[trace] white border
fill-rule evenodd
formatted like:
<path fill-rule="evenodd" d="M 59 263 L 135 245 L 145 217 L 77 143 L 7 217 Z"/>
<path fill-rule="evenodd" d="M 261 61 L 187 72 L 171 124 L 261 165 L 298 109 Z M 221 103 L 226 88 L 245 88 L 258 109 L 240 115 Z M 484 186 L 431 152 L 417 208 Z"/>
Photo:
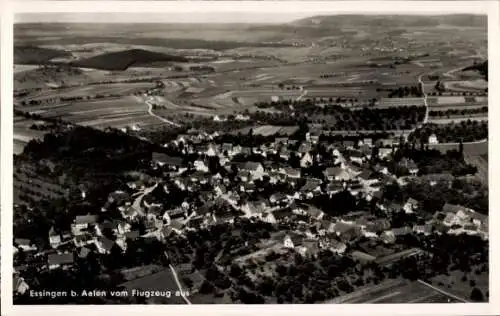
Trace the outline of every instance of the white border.
<path fill-rule="evenodd" d="M 12 29 L 13 13 L 60 12 L 185 12 L 235 12 L 239 11 L 252 12 L 309 12 L 314 15 L 321 12 L 350 13 L 374 13 L 387 14 L 415 12 L 426 12 L 430 14 L 467 12 L 469 8 L 480 8 L 488 15 L 490 88 L 489 99 L 490 106 L 489 135 L 495 135 L 497 130 L 494 123 L 500 116 L 499 93 L 490 87 L 500 87 L 498 70 L 499 44 L 499 1 L 342 1 L 338 2 L 312 1 L 303 2 L 275 1 L 222 1 L 218 2 L 178 1 L 171 2 L 143 1 L 22 1 L 10 2 L 2 9 L 1 26 L 1 80 L 1 196 L 2 214 L 1 283 L 2 315 L 31 315 L 46 314 L 51 316 L 72 314 L 84 315 L 90 312 L 95 315 L 105 315 L 111 313 L 123 315 L 134 315 L 145 312 L 156 315 L 174 314 L 187 315 L 254 315 L 262 313 L 278 315 L 302 315 L 312 313 L 316 315 L 374 315 L 500 315 L 500 304 L 496 302 L 500 296 L 499 286 L 493 280 L 500 280 L 494 262 L 498 262 L 494 256 L 498 236 L 495 227 L 500 227 L 498 215 L 495 216 L 494 206 L 500 205 L 494 189 L 499 187 L 494 176 L 495 160 L 500 146 L 494 137 L 490 137 L 489 159 L 490 171 L 489 183 L 490 191 L 490 268 L 490 303 L 478 304 L 409 304 L 279 305 L 219 305 L 163 306 L 141 305 L 91 306 L 12 306 L 12 226 L 6 223 L 12 223 L 12 142 L 13 115 L 12 106 L 13 46 Z"/>

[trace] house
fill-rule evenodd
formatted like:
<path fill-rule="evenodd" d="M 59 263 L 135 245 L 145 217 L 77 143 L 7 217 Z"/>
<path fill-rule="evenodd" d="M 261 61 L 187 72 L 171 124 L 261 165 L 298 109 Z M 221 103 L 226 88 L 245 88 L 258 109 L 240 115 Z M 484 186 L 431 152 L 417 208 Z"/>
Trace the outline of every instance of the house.
<path fill-rule="evenodd" d="M 474 211 L 470 212 L 470 215 L 474 224 L 479 227 L 483 225 L 484 224 L 488 225 L 488 216 Z"/>
<path fill-rule="evenodd" d="M 241 207 L 241 211 L 244 212 L 247 217 L 261 217 L 264 212 L 268 211 L 268 208 L 265 202 L 261 201 L 263 202 L 248 202 L 244 205 Z"/>
<path fill-rule="evenodd" d="M 313 159 L 312 155 L 308 152 L 305 152 L 300 160 L 300 165 L 302 168 L 306 168 L 312 165 L 313 161 Z"/>
<path fill-rule="evenodd" d="M 197 159 L 199 160 L 194 161 L 193 165 L 196 171 L 203 172 L 209 172 L 209 168 L 208 167 L 203 160 Z"/>
<path fill-rule="evenodd" d="M 171 221 L 169 226 L 172 230 L 174 232 L 178 234 L 181 234 L 184 228 L 184 222 L 179 219 L 175 219 Z"/>
<path fill-rule="evenodd" d="M 121 212 L 123 218 L 127 220 L 134 220 L 139 214 L 136 208 L 132 206 L 127 206 L 129 207 L 119 207 L 119 209 Z"/>
<path fill-rule="evenodd" d="M 389 221 L 385 219 L 378 219 L 367 223 L 365 229 L 366 231 L 376 233 L 380 233 L 389 229 L 390 229 L 391 226 Z"/>
<path fill-rule="evenodd" d="M 346 181 L 351 179 L 351 177 L 349 173 L 343 168 L 339 167 L 329 167 L 331 168 L 327 168 L 324 172 L 325 177 L 330 181 L 337 180 L 337 181 L 341 180 Z"/>
<path fill-rule="evenodd" d="M 280 204 L 287 203 L 288 201 L 288 197 L 286 194 L 279 192 L 271 195 L 269 199 L 270 203 L 275 205 Z"/>
<path fill-rule="evenodd" d="M 37 250 L 37 247 L 30 241 L 32 240 L 21 238 L 16 238 L 15 240 L 14 238 L 14 243 L 17 247 L 18 248 L 24 251 L 24 252 L 35 251 Z"/>
<path fill-rule="evenodd" d="M 58 253 L 55 254 L 49 254 L 47 259 L 47 263 L 49 270 L 51 270 L 59 268 L 65 268 L 74 264 L 74 257 L 72 253 L 56 254 Z"/>
<path fill-rule="evenodd" d="M 237 176 L 242 182 L 246 182 L 251 181 L 252 177 L 250 172 L 245 170 L 239 170 L 237 174 Z"/>
<path fill-rule="evenodd" d="M 364 252 L 359 251 L 355 250 L 357 251 L 353 251 L 350 255 L 354 260 L 357 260 L 363 262 L 372 262 L 376 260 L 376 257 L 375 257 Z"/>
<path fill-rule="evenodd" d="M 53 226 L 52 226 L 48 233 L 49 237 L 49 242 L 52 248 L 56 248 L 62 243 L 61 236 L 60 234 L 56 232 Z"/>
<path fill-rule="evenodd" d="M 222 153 L 226 156 L 230 156 L 234 154 L 232 153 L 233 145 L 230 143 L 223 143 L 221 147 L 221 153 Z"/>
<path fill-rule="evenodd" d="M 392 154 L 393 150 L 392 148 L 379 148 L 378 151 L 378 155 L 380 159 L 384 159 L 388 157 Z"/>
<path fill-rule="evenodd" d="M 371 185 L 376 183 L 380 181 L 379 180 L 378 177 L 376 173 L 368 169 L 364 169 L 361 173 L 357 175 L 358 179 L 362 182 L 368 185 Z"/>
<path fill-rule="evenodd" d="M 332 195 L 341 191 L 345 189 L 346 187 L 346 185 L 344 181 L 340 180 L 333 180 L 333 181 L 328 183 L 325 190 L 328 194 Z"/>
<path fill-rule="evenodd" d="M 303 240 L 303 236 L 300 235 L 295 233 L 291 233 L 286 235 L 283 241 L 284 247 L 287 248 L 292 249 L 296 247 L 301 245 Z"/>
<path fill-rule="evenodd" d="M 218 153 L 218 149 L 216 145 L 212 144 L 211 143 L 203 153 L 209 157 L 213 157 L 217 155 Z"/>
<path fill-rule="evenodd" d="M 13 279 L 13 294 L 16 295 L 23 295 L 28 291 L 30 287 L 29 286 L 25 281 L 24 278 L 20 277 L 16 274 Z"/>
<path fill-rule="evenodd" d="M 154 164 L 161 167 L 162 166 L 166 165 L 170 167 L 175 167 L 179 168 L 182 167 L 183 163 L 183 159 L 180 157 L 174 157 L 161 153 L 153 152 L 152 156 L 152 160 Z"/>
<path fill-rule="evenodd" d="M 83 247 L 78 250 L 78 254 L 77 254 L 79 258 L 84 259 L 88 257 L 88 256 L 91 252 L 91 250 L 90 249 L 86 247 Z"/>
<path fill-rule="evenodd" d="M 365 159 L 365 155 L 360 151 L 355 150 L 351 150 L 347 152 L 347 156 L 349 157 L 349 160 L 360 165 L 363 164 L 363 163 Z"/>
<path fill-rule="evenodd" d="M 290 152 L 286 147 L 282 147 L 279 151 L 278 154 L 280 157 L 281 158 L 287 160 L 290 158 Z"/>
<path fill-rule="evenodd" d="M 413 233 L 414 232 L 418 234 L 423 234 L 428 235 L 432 234 L 433 230 L 433 225 L 430 223 L 423 225 L 414 225 L 413 229 Z"/>
<path fill-rule="evenodd" d="M 292 218 L 294 214 L 293 213 L 291 208 L 290 207 L 287 207 L 283 208 L 273 211 L 273 216 L 277 222 L 282 221 L 284 221 Z"/>
<path fill-rule="evenodd" d="M 391 231 L 395 237 L 406 235 L 411 233 L 412 231 L 412 229 L 410 227 L 406 226 L 405 227 L 395 228 L 394 227 Z"/>
<path fill-rule="evenodd" d="M 251 173 L 252 174 L 260 174 L 264 173 L 264 169 L 263 165 L 259 162 L 248 161 L 243 165 L 242 169 L 247 171 Z"/>
<path fill-rule="evenodd" d="M 322 210 L 312 205 L 307 204 L 302 206 L 301 207 L 305 213 L 315 220 L 321 220 L 325 214 Z"/>
<path fill-rule="evenodd" d="M 418 201 L 412 198 L 409 198 L 403 207 L 405 213 L 412 213 L 416 210 L 417 210 L 419 205 Z"/>
<path fill-rule="evenodd" d="M 90 225 L 93 225 L 97 223 L 98 217 L 97 215 L 85 215 L 83 216 L 76 216 L 75 220 L 74 221 L 74 226 L 73 226 L 75 231 L 81 231 L 85 229 L 88 229 Z"/>
<path fill-rule="evenodd" d="M 297 150 L 298 153 L 303 154 L 310 152 L 312 149 L 312 143 L 307 141 L 306 142 L 302 142 Z"/>
<path fill-rule="evenodd" d="M 419 169 L 417 165 L 413 160 L 405 158 L 404 158 L 400 161 L 399 165 L 407 169 L 410 174 L 410 175 L 414 176 L 418 174 Z"/>
<path fill-rule="evenodd" d="M 280 173 L 284 174 L 289 178 L 296 179 L 301 177 L 301 173 L 300 169 L 290 168 L 286 167 L 288 168 L 284 168 L 280 169 Z"/>
<path fill-rule="evenodd" d="M 273 213 L 271 212 L 264 212 L 262 215 L 262 221 L 266 222 L 267 223 L 273 224 L 277 223 L 277 221 Z"/>
<path fill-rule="evenodd" d="M 335 223 L 332 229 L 331 229 L 333 233 L 340 237 L 342 241 L 349 241 L 354 239 L 362 234 L 361 226 L 344 222 L 339 222 Z"/>
<path fill-rule="evenodd" d="M 100 237 L 95 240 L 95 244 L 99 253 L 104 254 L 108 254 L 110 253 L 113 246 L 114 246 L 115 242 L 103 236 L 104 237 Z"/>
<path fill-rule="evenodd" d="M 288 140 L 290 140 L 286 137 L 279 137 L 275 138 L 275 145 L 277 146 L 282 145 L 286 145 L 288 144 Z"/>
<path fill-rule="evenodd" d="M 82 247 L 86 245 L 90 244 L 94 242 L 93 236 L 91 234 L 87 233 L 83 234 L 74 236 L 73 240 L 75 247 Z"/>
<path fill-rule="evenodd" d="M 431 134 L 428 139 L 428 143 L 431 144 L 438 144 L 439 142 L 437 137 L 436 134 Z"/>

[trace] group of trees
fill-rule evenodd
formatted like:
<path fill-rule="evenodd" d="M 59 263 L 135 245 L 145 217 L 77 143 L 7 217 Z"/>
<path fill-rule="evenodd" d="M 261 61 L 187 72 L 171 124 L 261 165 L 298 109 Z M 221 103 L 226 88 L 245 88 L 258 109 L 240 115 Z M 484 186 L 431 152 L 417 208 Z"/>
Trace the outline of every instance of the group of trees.
<path fill-rule="evenodd" d="M 449 180 L 444 178 L 433 180 L 436 182 L 433 186 L 430 180 L 425 176 L 420 179 L 416 179 L 410 180 L 406 186 L 400 186 L 395 182 L 385 186 L 383 190 L 383 198 L 390 201 L 394 201 L 400 203 L 405 203 L 407 199 L 411 197 L 419 201 L 419 208 L 425 212 L 431 214 L 442 210 L 445 203 L 462 205 L 483 214 L 488 214 L 488 190 L 481 182 L 468 178 L 456 178 Z"/>
<path fill-rule="evenodd" d="M 403 86 L 405 87 L 400 87 L 392 89 L 389 90 L 388 98 L 392 98 L 397 97 L 397 98 L 412 97 L 422 97 L 423 95 L 421 88 L 418 86 L 413 86 L 407 87 L 409 86 Z"/>
<path fill-rule="evenodd" d="M 461 116 L 479 114 L 487 114 L 488 112 L 488 108 L 489 107 L 485 106 L 484 107 L 469 109 L 457 109 L 437 110 L 433 110 L 429 111 L 429 116 L 434 117 L 444 117 L 457 116 Z"/>
<path fill-rule="evenodd" d="M 486 139 L 488 136 L 488 122 L 468 119 L 469 120 L 464 120 L 458 123 L 453 122 L 446 124 L 427 124 L 416 130 L 409 136 L 409 141 L 427 142 L 429 135 L 435 134 L 440 143 L 445 143 L 452 142 L 456 143 L 461 142 L 472 142 Z"/>

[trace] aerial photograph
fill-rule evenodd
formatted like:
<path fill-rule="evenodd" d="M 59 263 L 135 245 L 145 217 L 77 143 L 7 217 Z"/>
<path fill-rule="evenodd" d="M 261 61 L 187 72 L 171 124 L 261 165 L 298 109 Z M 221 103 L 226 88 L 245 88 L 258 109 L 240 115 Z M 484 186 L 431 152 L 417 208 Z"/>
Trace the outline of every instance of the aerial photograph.
<path fill-rule="evenodd" d="M 489 302 L 488 179 L 488 16 L 474 13 L 341 13 L 318 10 L 318 14 L 295 12 L 119 13 L 16 13 L 14 28 L 14 143 L 13 304 L 248 304 L 469 303 Z"/>

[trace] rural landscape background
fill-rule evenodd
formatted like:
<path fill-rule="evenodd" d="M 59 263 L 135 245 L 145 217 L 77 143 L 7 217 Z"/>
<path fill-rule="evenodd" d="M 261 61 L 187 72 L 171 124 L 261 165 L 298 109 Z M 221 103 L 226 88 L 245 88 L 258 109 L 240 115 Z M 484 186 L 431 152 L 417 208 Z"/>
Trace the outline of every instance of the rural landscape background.
<path fill-rule="evenodd" d="M 488 95 L 487 16 L 462 14 L 458 15 L 323 15 L 270 23 L 51 23 L 34 15 L 18 15 L 14 30 L 14 170 L 15 300 L 16 304 L 89 303 L 372 303 L 479 302 L 488 300 Z M 56 296 L 53 292 L 70 289 L 82 292 L 93 289 L 126 291 L 126 298 L 107 295 Z M 156 297 L 130 296 L 133 291 L 161 291 Z M 181 294 L 170 297 L 160 293 L 168 288 Z"/>

